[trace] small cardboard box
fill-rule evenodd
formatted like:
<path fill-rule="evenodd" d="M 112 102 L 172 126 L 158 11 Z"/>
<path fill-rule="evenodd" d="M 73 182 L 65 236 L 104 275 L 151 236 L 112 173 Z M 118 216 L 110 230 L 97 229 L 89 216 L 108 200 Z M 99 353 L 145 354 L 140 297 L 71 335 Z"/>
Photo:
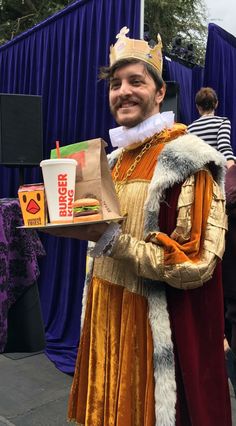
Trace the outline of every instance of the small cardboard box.
<path fill-rule="evenodd" d="M 28 184 L 20 186 L 18 191 L 18 195 L 21 209 L 25 226 L 43 226 L 47 224 L 47 209 L 45 193 L 44 185 L 41 182 L 36 184 Z"/>

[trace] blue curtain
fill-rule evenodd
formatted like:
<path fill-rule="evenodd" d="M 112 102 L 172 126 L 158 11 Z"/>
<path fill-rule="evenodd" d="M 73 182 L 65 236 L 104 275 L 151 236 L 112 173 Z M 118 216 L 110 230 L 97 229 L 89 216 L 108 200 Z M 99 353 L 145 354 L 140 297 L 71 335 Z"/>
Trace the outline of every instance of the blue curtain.
<path fill-rule="evenodd" d="M 218 95 L 219 101 L 218 114 L 222 116 L 227 116 L 231 121 L 232 131 L 231 135 L 232 135 L 231 141 L 235 154 L 236 152 L 236 101 L 235 103 L 236 95 L 236 81 L 235 77 L 236 73 L 236 38 L 215 24 L 209 24 L 208 31 L 208 37 L 206 55 L 204 79 L 204 85 L 213 87 L 216 91 Z"/>
<path fill-rule="evenodd" d="M 140 0 L 80 0 L 31 29 L 0 48 L 0 92 L 5 93 L 42 95 L 43 102 L 44 144 L 44 157 L 48 158 L 51 149 L 55 147 L 55 140 L 59 139 L 62 145 L 96 137 L 103 137 L 108 143 L 108 130 L 114 123 L 109 111 L 106 84 L 98 81 L 98 73 L 100 65 L 108 65 L 109 48 L 120 28 L 126 25 L 130 28 L 130 36 L 138 38 L 140 29 Z M 45 352 L 61 371 L 72 373 L 74 369 L 80 330 L 81 301 L 85 271 L 85 259 L 86 245 L 78 241 L 66 240 L 40 235 L 47 253 L 46 257 L 40 262 L 40 274 L 39 287 L 46 330 L 47 347 Z M 0 197 L 16 197 L 19 184 L 19 169 L 0 166 L 1 187 Z M 39 167 L 26 168 L 25 183 L 43 181 Z"/>
<path fill-rule="evenodd" d="M 191 123 L 195 117 L 195 105 L 194 100 L 196 91 L 202 86 L 203 78 L 203 68 L 199 66 L 189 67 L 181 63 L 177 60 L 175 61 L 167 57 L 164 57 L 165 80 L 175 81 L 179 83 L 180 88 L 179 92 L 180 100 L 179 104 L 180 110 L 180 122 L 187 124 Z"/>

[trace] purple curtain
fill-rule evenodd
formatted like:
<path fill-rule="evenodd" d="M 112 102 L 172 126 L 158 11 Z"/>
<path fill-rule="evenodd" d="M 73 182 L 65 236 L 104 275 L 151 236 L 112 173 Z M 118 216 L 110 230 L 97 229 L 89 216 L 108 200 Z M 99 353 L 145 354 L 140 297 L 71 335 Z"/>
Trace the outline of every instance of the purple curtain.
<path fill-rule="evenodd" d="M 203 68 L 199 66 L 189 67 L 181 63 L 176 59 L 176 61 L 166 57 L 164 59 L 165 80 L 175 81 L 179 83 L 179 94 L 180 98 L 179 102 L 180 112 L 180 122 L 187 124 L 191 123 L 195 117 L 196 114 L 194 100 L 196 91 L 202 86 L 203 78 Z"/>
<path fill-rule="evenodd" d="M 236 95 L 236 81 L 235 77 L 236 69 L 236 38 L 215 24 L 209 24 L 208 31 L 208 37 L 206 55 L 204 79 L 204 85 L 213 87 L 216 91 L 218 95 L 219 101 L 218 114 L 222 116 L 226 116 L 231 120 L 232 132 L 231 144 L 236 154 L 236 101 L 235 103 Z"/>
<path fill-rule="evenodd" d="M 193 67 L 192 72 L 192 100 L 191 98 L 192 107 L 191 122 L 196 119 L 199 118 L 199 114 L 196 107 L 195 100 L 196 93 L 198 92 L 203 85 L 204 73 L 204 68 L 200 66 L 197 65 Z"/>
<path fill-rule="evenodd" d="M 55 140 L 59 139 L 63 145 L 96 137 L 102 137 L 108 141 L 108 129 L 114 124 L 109 111 L 106 85 L 98 80 L 98 72 L 100 65 L 108 65 L 109 48 L 119 30 L 126 25 L 130 28 L 130 36 L 138 38 L 140 21 L 140 0 L 79 0 L 53 16 L 0 48 L 0 93 L 43 95 L 44 157 L 48 158 L 51 149 L 55 147 Z M 48 356 L 62 372 L 73 373 L 80 331 L 81 301 L 85 271 L 85 261 L 86 245 L 78 241 L 59 239 L 40 234 L 40 236 L 47 253 L 46 257 L 40 262 L 40 270 L 39 287 L 46 332 L 47 345 L 46 352 Z M 19 184 L 19 169 L 0 166 L 1 186 L 0 197 L 16 197 Z M 42 181 L 41 173 L 38 167 L 26 168 L 25 183 Z"/>

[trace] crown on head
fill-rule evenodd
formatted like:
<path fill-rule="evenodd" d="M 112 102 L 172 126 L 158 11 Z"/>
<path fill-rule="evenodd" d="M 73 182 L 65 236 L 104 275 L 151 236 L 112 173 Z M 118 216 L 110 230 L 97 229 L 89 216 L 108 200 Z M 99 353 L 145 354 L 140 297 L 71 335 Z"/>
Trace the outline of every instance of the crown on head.
<path fill-rule="evenodd" d="M 118 39 L 116 43 L 110 47 L 110 67 L 116 62 L 122 59 L 131 58 L 135 58 L 143 61 L 151 65 L 157 71 L 161 74 L 162 72 L 163 59 L 162 56 L 162 44 L 160 35 L 158 33 L 157 39 L 157 43 L 152 49 L 149 45 L 148 42 L 144 40 L 131 39 L 125 36 L 129 31 L 128 27 L 123 27 L 120 32 L 116 37 Z"/>

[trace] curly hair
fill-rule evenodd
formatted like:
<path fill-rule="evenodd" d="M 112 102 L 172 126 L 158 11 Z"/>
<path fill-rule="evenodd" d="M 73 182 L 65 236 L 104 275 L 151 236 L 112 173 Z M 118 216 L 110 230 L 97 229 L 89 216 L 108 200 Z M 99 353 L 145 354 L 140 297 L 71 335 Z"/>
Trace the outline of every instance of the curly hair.
<path fill-rule="evenodd" d="M 110 80 L 113 76 L 116 70 L 120 69 L 120 68 L 131 64 L 142 63 L 147 74 L 151 75 L 150 76 L 154 81 L 157 90 L 159 90 L 163 87 L 165 87 L 165 83 L 160 74 L 149 64 L 139 59 L 133 58 L 124 58 L 126 59 L 121 59 L 113 64 L 111 67 L 102 67 L 100 68 L 99 79 L 102 80 L 106 80 L 109 82 Z"/>

